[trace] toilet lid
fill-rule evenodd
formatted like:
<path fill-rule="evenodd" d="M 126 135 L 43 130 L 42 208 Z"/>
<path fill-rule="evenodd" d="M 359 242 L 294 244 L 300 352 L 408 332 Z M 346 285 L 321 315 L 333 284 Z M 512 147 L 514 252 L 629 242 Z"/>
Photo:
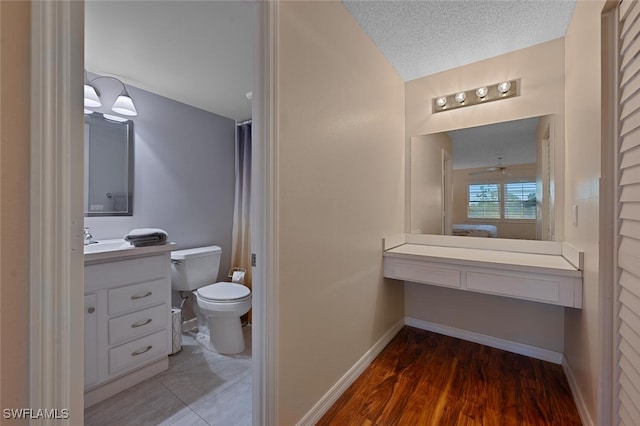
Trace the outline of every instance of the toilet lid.
<path fill-rule="evenodd" d="M 220 282 L 203 287 L 197 290 L 197 295 L 204 299 L 214 301 L 233 301 L 245 298 L 249 296 L 250 292 L 249 288 L 241 284 L 225 282 Z"/>

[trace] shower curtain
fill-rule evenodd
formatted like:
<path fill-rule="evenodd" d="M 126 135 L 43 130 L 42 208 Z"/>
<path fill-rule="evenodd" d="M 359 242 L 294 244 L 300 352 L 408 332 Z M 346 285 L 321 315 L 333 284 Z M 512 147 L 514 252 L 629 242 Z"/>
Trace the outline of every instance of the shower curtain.
<path fill-rule="evenodd" d="M 235 196 L 233 222 L 232 247 L 232 252 L 231 263 L 232 267 L 240 267 L 246 270 L 244 284 L 251 289 L 251 244 L 250 221 L 251 179 L 251 123 L 248 122 L 237 126 L 236 143 L 235 170 L 236 175 L 235 184 Z"/>

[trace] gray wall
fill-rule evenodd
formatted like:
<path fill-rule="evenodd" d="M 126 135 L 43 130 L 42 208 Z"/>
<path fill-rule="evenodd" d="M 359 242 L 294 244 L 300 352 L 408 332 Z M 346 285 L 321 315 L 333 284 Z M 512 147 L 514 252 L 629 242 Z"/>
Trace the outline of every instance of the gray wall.
<path fill-rule="evenodd" d="M 213 114 L 131 86 L 126 87 L 137 108 L 138 116 L 133 117 L 135 157 L 133 207 L 133 217 L 85 217 L 85 224 L 96 239 L 121 238 L 134 228 L 157 227 L 167 231 L 170 239 L 181 249 L 216 244 L 223 249 L 219 279 L 225 278 L 230 266 L 231 240 L 235 174 L 234 164 L 235 152 L 235 120 Z M 103 106 L 94 110 L 108 113 L 113 101 L 122 88 L 115 80 L 99 79 L 93 83 L 101 94 Z M 90 80 L 96 76 L 89 74 Z"/>

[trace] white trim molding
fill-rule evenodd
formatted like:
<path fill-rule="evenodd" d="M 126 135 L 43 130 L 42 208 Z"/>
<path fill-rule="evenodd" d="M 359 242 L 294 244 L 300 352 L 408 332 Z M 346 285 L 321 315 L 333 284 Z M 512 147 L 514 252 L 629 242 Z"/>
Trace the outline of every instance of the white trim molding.
<path fill-rule="evenodd" d="M 411 317 L 405 317 L 405 323 L 406 325 L 460 339 L 522 355 L 558 364 L 562 364 L 563 354 L 559 352 L 507 340 L 470 331 L 447 326 Z"/>
<path fill-rule="evenodd" d="M 297 424 L 297 426 L 311 426 L 317 423 L 321 418 L 354 381 L 360 376 L 371 363 L 382 351 L 404 326 L 404 318 L 398 322 L 381 337 L 329 390 L 312 408 Z"/>
<path fill-rule="evenodd" d="M 83 185 L 83 124 L 81 83 L 83 79 L 84 45 L 84 3 L 70 0 L 31 2 L 31 31 L 31 174 L 30 259 L 30 406 L 34 409 L 69 409 L 69 419 L 56 420 L 56 424 L 80 424 L 83 417 L 83 377 L 84 373 L 83 328 L 83 247 L 82 239 L 83 217 L 82 203 Z"/>
<path fill-rule="evenodd" d="M 256 256 L 256 263 L 253 269 L 253 327 L 252 331 L 253 363 L 253 424 L 257 426 L 274 426 L 279 424 L 278 411 L 278 229 L 278 153 L 276 117 L 277 111 L 277 94 L 276 90 L 278 29 L 278 2 L 255 2 L 256 12 L 254 39 L 254 68 L 252 145 L 253 149 L 252 172 L 252 251 Z"/>

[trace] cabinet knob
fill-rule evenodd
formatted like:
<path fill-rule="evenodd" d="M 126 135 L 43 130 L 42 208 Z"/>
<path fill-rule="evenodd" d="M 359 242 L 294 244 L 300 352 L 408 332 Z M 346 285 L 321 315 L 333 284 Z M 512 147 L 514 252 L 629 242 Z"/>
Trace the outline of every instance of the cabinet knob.
<path fill-rule="evenodd" d="M 87 311 L 89 312 L 87 313 L 93 313 L 95 312 L 95 308 L 93 307 L 89 307 Z"/>

